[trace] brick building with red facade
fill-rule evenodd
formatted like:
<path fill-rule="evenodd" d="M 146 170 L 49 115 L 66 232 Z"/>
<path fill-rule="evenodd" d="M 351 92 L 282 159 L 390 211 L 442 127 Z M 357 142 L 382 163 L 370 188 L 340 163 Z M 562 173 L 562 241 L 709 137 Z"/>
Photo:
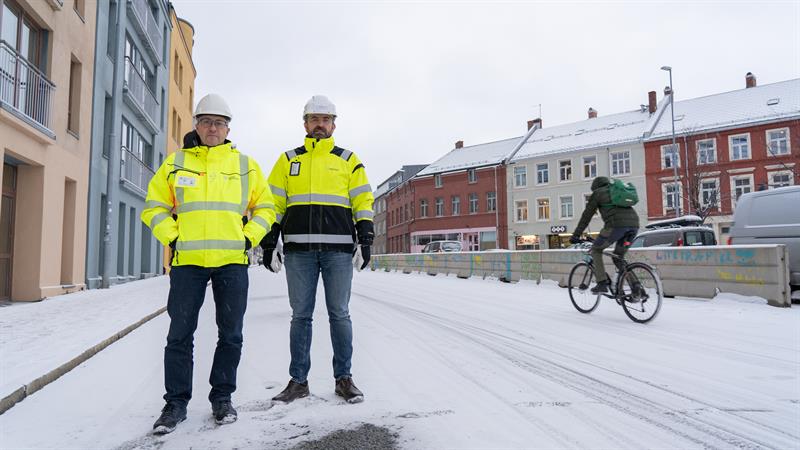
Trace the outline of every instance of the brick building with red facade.
<path fill-rule="evenodd" d="M 756 86 L 755 77 L 748 73 L 745 89 L 682 101 L 675 101 L 675 143 L 678 150 L 677 175 L 680 185 L 676 196 L 670 110 L 666 111 L 651 135 L 644 141 L 647 190 L 648 219 L 652 221 L 676 216 L 679 208 L 680 214 L 696 214 L 706 218 L 706 223 L 714 227 L 720 243 L 725 244 L 737 198 L 744 193 L 788 185 L 800 184 L 800 111 L 797 107 L 800 94 L 800 79 L 760 86 Z"/>

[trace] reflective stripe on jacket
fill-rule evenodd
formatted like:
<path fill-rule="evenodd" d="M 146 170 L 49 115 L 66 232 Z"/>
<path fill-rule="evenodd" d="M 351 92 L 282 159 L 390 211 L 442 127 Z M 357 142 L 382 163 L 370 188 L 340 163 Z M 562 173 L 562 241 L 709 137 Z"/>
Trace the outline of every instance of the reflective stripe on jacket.
<path fill-rule="evenodd" d="M 176 249 L 172 262 L 173 266 L 195 265 L 205 267 L 218 267 L 229 264 L 247 264 L 244 239 L 249 239 L 252 246 L 257 245 L 275 221 L 275 214 L 273 198 L 263 173 L 254 159 L 238 152 L 227 140 L 224 144 L 212 147 L 201 146 L 181 149 L 169 155 L 150 181 L 146 202 L 146 208 L 141 214 L 142 221 L 151 228 L 155 237 L 165 246 L 177 238 Z M 244 226 L 242 218 L 249 212 L 253 215 Z M 173 219 L 173 214 L 177 214 L 177 220 Z"/>
<path fill-rule="evenodd" d="M 373 194 L 363 165 L 354 153 L 335 146 L 333 138 L 321 139 L 306 137 L 304 146 L 284 153 L 278 159 L 269 175 L 269 182 L 275 202 L 277 219 L 281 226 L 285 250 L 327 250 L 352 252 L 354 248 L 355 222 L 363 220 L 373 221 Z"/>

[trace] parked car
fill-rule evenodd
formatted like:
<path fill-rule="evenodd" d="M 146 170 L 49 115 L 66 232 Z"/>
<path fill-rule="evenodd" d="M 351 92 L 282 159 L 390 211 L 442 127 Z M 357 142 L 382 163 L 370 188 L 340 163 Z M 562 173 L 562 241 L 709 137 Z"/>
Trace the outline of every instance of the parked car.
<path fill-rule="evenodd" d="M 422 249 L 422 253 L 452 252 L 458 252 L 462 251 L 462 245 L 460 241 L 440 240 L 442 241 L 433 241 L 429 243 Z"/>
<path fill-rule="evenodd" d="M 651 223 L 645 226 L 645 231 L 639 233 L 632 242 L 631 248 L 650 247 L 718 245 L 714 231 L 710 228 L 702 225 L 702 218 L 692 215 L 686 215 L 678 218 L 664 220 Z"/>
<path fill-rule="evenodd" d="M 790 284 L 793 290 L 800 290 L 800 186 L 789 186 L 769 190 L 754 192 L 742 195 L 737 201 L 733 224 L 730 231 L 729 244 L 784 244 L 788 247 L 789 259 Z"/>

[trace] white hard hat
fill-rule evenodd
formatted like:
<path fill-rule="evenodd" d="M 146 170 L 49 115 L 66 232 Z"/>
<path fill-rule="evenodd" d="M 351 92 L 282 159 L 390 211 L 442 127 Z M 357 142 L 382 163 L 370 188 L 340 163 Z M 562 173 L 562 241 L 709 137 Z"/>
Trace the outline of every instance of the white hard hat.
<path fill-rule="evenodd" d="M 211 93 L 205 96 L 198 102 L 194 114 L 195 118 L 201 115 L 217 115 L 226 117 L 230 120 L 232 120 L 232 113 L 227 103 L 220 95 Z"/>
<path fill-rule="evenodd" d="M 336 107 L 325 95 L 314 95 L 305 105 L 303 114 L 303 118 L 310 114 L 321 114 L 330 115 L 336 118 Z"/>

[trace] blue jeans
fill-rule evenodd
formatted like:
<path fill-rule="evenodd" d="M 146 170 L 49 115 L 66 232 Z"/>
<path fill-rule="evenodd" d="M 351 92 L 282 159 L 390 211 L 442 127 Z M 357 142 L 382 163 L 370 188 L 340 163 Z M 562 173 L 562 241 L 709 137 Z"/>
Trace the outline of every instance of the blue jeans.
<path fill-rule="evenodd" d="M 230 264 L 215 268 L 208 268 L 197 266 L 178 266 L 170 269 L 170 287 L 167 309 L 171 320 L 164 354 L 166 401 L 186 405 L 192 396 L 193 358 L 193 334 L 197 327 L 199 312 L 203 303 L 208 280 L 211 279 L 216 309 L 216 321 L 218 329 L 218 339 L 209 381 L 212 387 L 209 396 L 209 401 L 229 400 L 236 387 L 236 374 L 241 355 L 243 322 L 247 302 L 248 282 L 247 265 Z"/>
<path fill-rule="evenodd" d="M 292 251 L 285 255 L 286 276 L 292 316 L 290 331 L 290 344 L 291 360 L 289 371 L 292 380 L 299 383 L 306 383 L 311 364 L 310 351 L 312 336 L 312 324 L 318 280 L 321 272 L 325 293 L 325 297 L 330 327 L 330 333 L 333 350 L 333 371 L 336 379 L 350 375 L 352 352 L 352 325 L 349 313 L 349 303 L 353 271 L 352 254 L 338 251 Z"/>

